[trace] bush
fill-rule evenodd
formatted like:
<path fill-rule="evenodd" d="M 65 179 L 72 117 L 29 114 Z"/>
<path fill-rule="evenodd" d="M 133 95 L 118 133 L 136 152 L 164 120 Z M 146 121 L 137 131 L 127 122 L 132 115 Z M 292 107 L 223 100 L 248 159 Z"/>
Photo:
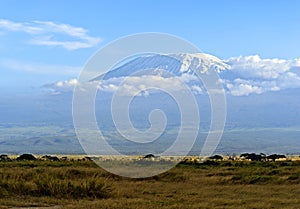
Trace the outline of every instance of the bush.
<path fill-rule="evenodd" d="M 8 171 L 4 173 L 0 173 L 0 196 L 17 195 L 29 195 L 39 197 L 45 196 L 59 198 L 72 198 L 76 199 L 81 198 L 89 198 L 93 199 L 98 198 L 106 198 L 110 196 L 112 192 L 112 188 L 110 184 L 108 184 L 106 178 L 98 177 L 97 173 L 89 173 L 89 175 L 81 175 L 79 176 L 77 175 L 85 172 L 81 171 L 77 171 L 74 169 L 57 168 L 50 171 L 43 172 L 42 173 L 43 169 L 21 169 L 16 172 L 12 171 Z"/>
<path fill-rule="evenodd" d="M 64 180 L 56 179 L 48 175 L 40 177 L 35 181 L 36 187 L 36 196 L 47 196 L 61 198 L 67 197 L 68 198 L 108 198 L 111 191 L 111 187 L 107 185 L 105 180 L 94 177 L 95 178 L 89 178 L 85 180 L 77 181 L 72 181 L 65 179 Z"/>

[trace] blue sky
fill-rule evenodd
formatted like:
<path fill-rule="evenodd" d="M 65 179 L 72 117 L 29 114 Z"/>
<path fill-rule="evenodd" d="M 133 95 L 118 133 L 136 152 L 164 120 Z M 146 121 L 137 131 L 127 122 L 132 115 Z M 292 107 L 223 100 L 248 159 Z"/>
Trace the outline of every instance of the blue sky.
<path fill-rule="evenodd" d="M 0 25 L 0 70 L 1 74 L 0 81 L 1 92 L 8 92 L 14 89 L 30 91 L 39 87 L 44 84 L 77 77 L 81 68 L 87 60 L 96 50 L 119 37 L 142 32 L 161 32 L 173 34 L 188 40 L 196 45 L 204 52 L 212 54 L 222 59 L 228 59 L 232 57 L 254 55 L 258 54 L 261 58 L 270 58 L 293 59 L 300 57 L 300 16 L 299 11 L 300 1 L 237 1 L 233 0 L 195 1 L 101 1 L 36 1 L 31 0 L 21 1 L 1 1 L 0 12 L 0 19 L 11 24 L 19 24 L 27 26 L 43 28 L 44 32 L 40 33 L 29 32 L 24 29 L 12 30 Z M 84 30 L 80 37 L 55 31 L 55 27 L 62 24 L 67 25 L 74 29 Z M 80 47 L 71 49 L 65 46 L 63 42 L 78 40 L 89 46 Z M 61 43 L 52 43 L 57 40 Z"/>

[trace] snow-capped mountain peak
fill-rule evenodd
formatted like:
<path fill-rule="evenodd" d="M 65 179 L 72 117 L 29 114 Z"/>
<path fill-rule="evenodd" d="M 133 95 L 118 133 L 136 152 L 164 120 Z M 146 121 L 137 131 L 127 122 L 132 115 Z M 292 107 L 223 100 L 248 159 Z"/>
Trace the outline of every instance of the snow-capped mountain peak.
<path fill-rule="evenodd" d="M 180 54 L 174 54 L 158 55 L 158 54 L 142 56 L 136 58 L 116 68 L 109 72 L 92 80 L 109 79 L 115 77 L 124 77 L 132 75 L 137 73 L 142 70 L 151 70 L 151 74 L 158 74 L 162 75 L 164 70 L 177 76 L 187 73 L 188 74 L 195 74 L 194 70 L 200 73 L 206 73 L 209 69 L 213 69 L 218 72 L 222 70 L 228 69 L 231 67 L 218 58 L 212 55 L 201 53 L 190 54 L 186 53 Z"/>
<path fill-rule="evenodd" d="M 183 54 L 178 54 L 172 55 L 173 57 L 177 59 L 182 63 L 181 65 L 180 72 L 184 73 L 185 72 L 189 71 L 191 69 L 195 70 L 199 72 L 204 73 L 210 69 L 211 68 L 212 68 L 218 71 L 218 72 L 222 70 L 228 69 L 231 67 L 218 58 L 210 54 L 198 53 L 189 54 L 191 53 L 185 53 Z"/>

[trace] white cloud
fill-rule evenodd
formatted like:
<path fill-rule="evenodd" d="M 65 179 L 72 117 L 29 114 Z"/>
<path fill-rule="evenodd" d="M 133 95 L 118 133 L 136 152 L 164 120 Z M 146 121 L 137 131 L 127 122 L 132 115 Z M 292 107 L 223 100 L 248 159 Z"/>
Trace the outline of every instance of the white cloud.
<path fill-rule="evenodd" d="M 0 67 L 7 69 L 18 71 L 33 72 L 33 73 L 46 74 L 66 75 L 70 76 L 74 76 L 78 75 L 78 74 L 82 68 L 83 67 L 75 66 L 55 65 L 50 65 L 34 63 L 24 62 L 13 60 L 7 59 L 4 59 L 0 60 Z"/>
<path fill-rule="evenodd" d="M 300 88 L 300 76 L 299 76 L 295 73 L 291 72 L 287 72 L 287 73 L 278 78 L 278 85 L 281 89 L 292 88 Z"/>
<path fill-rule="evenodd" d="M 230 69 L 235 72 L 239 74 L 248 78 L 274 79 L 278 78 L 281 75 L 288 71 L 293 67 L 300 67 L 300 59 L 288 60 L 280 59 L 276 58 L 270 59 L 262 59 L 257 55 L 250 55 L 252 56 L 248 56 L 242 57 L 243 56 L 230 58 L 229 60 L 225 60 L 226 63 L 230 65 Z"/>
<path fill-rule="evenodd" d="M 151 93 L 160 91 L 165 92 L 176 92 L 180 91 L 184 92 L 188 89 L 197 94 L 201 94 L 203 92 L 200 86 L 194 85 L 190 89 L 183 80 L 179 77 L 163 77 L 159 75 L 144 75 L 140 76 L 133 76 L 113 78 L 106 80 L 101 81 L 101 83 L 97 81 L 85 83 L 80 83 L 75 79 L 64 81 L 60 81 L 53 83 L 44 85 L 43 87 L 50 89 L 54 92 L 59 93 L 71 91 L 73 90 L 74 86 L 79 85 L 81 90 L 85 90 L 85 87 L 89 87 L 89 85 L 96 85 L 99 90 L 106 92 L 117 93 L 122 96 L 146 96 Z"/>
<path fill-rule="evenodd" d="M 201 87 L 197 85 L 192 85 L 191 89 L 192 89 L 194 93 L 199 94 L 203 94 L 203 91 Z"/>
<path fill-rule="evenodd" d="M 103 81 L 100 85 L 100 89 L 105 91 L 114 92 L 117 90 L 118 94 L 125 96 L 134 96 L 148 95 L 152 92 L 160 91 L 171 92 L 181 91 L 185 91 L 186 89 L 183 82 L 180 77 L 163 77 L 159 75 L 143 75 L 141 76 L 134 76 L 115 78 Z"/>
<path fill-rule="evenodd" d="M 28 42 L 28 43 L 36 45 L 55 46 L 59 46 L 69 50 L 74 50 L 83 48 L 87 48 L 95 46 L 102 40 L 97 37 L 93 37 L 88 35 L 88 31 L 84 28 L 72 26 L 67 24 L 56 23 L 49 21 L 44 21 L 22 22 L 15 22 L 8 20 L 4 19 L 0 19 L 0 29 L 7 31 L 19 32 L 23 32 L 31 35 L 32 37 Z"/>
<path fill-rule="evenodd" d="M 251 84 L 251 82 L 244 81 L 244 80 L 237 79 L 232 83 L 227 83 L 226 86 L 230 93 L 234 96 L 247 96 L 250 94 L 254 93 L 259 94 L 263 93 L 263 91 L 262 87 L 256 86 Z"/>
<path fill-rule="evenodd" d="M 74 87 L 79 84 L 78 80 L 76 79 L 69 79 L 71 80 L 60 81 L 48 84 L 45 84 L 43 87 L 51 90 L 53 94 L 60 94 L 60 93 L 73 91 Z"/>
<path fill-rule="evenodd" d="M 222 81 L 227 91 L 231 94 L 235 96 L 242 96 L 252 94 L 259 94 L 270 91 L 279 91 L 284 89 L 293 88 L 300 88 L 300 78 L 295 72 L 291 72 L 291 70 L 300 70 L 300 59 L 287 60 L 275 58 L 271 59 L 263 59 L 256 55 L 250 55 L 252 56 L 238 57 L 234 57 L 224 61 L 229 65 L 231 65 L 229 69 L 223 71 L 220 75 L 226 77 L 227 73 L 231 74 L 230 78 L 222 79 Z"/>
<path fill-rule="evenodd" d="M 0 19 L 0 27 L 8 31 L 23 32 L 31 34 L 37 34 L 43 32 L 43 29 L 39 27 L 35 26 L 31 23 L 21 23 L 15 22 L 8 20 L 4 19 Z"/>

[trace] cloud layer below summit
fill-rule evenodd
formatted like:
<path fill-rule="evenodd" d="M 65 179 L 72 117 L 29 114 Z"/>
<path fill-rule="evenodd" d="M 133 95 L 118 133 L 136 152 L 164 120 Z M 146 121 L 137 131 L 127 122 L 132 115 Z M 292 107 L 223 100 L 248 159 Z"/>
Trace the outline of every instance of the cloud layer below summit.
<path fill-rule="evenodd" d="M 226 92 L 231 95 L 236 96 L 246 96 L 252 94 L 261 94 L 266 92 L 300 88 L 300 59 L 288 60 L 275 58 L 271 59 L 265 59 L 261 58 L 257 55 L 250 55 L 252 56 L 235 57 L 225 60 L 219 60 L 229 67 L 218 71 L 221 81 Z M 143 92 L 147 94 L 147 89 L 156 86 L 159 88 L 171 91 L 174 90 L 182 90 L 177 78 L 166 78 L 159 74 L 157 75 L 149 75 L 128 77 L 125 85 L 122 85 L 122 94 L 135 95 L 139 95 L 138 92 Z M 60 81 L 44 85 L 48 88 L 57 93 L 65 92 L 73 90 L 74 86 L 78 84 L 77 79 L 69 79 L 71 80 Z M 188 83 L 192 83 L 191 87 L 193 92 L 199 94 L 205 92 L 203 86 L 197 84 L 197 79 L 194 75 L 182 74 L 179 78 L 180 80 Z M 121 82 L 124 78 L 112 78 L 99 84 L 99 89 L 110 92 L 116 91 Z"/>

